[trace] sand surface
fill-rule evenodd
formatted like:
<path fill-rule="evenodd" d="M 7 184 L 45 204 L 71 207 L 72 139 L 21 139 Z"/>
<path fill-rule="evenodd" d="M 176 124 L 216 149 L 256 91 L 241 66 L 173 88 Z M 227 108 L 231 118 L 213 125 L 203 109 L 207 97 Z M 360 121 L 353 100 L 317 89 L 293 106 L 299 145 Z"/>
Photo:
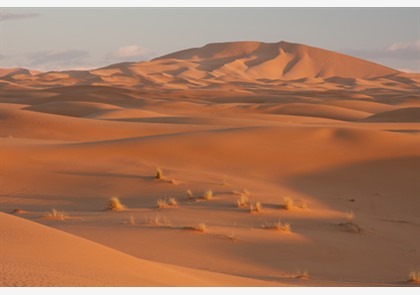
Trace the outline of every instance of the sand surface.
<path fill-rule="evenodd" d="M 151 61 L 119 64 L 89 71 L 39 72 L 22 69 L 2 69 L 0 77 L 1 96 L 0 113 L 0 242 L 1 286 L 406 286 L 409 272 L 420 270 L 420 125 L 419 74 L 408 74 L 355 58 L 313 47 L 289 43 L 234 42 L 212 44 L 171 54 Z M 106 210 L 110 197 L 117 197 L 127 207 L 121 211 Z M 177 199 L 177 205 L 157 209 L 157 200 Z M 47 217 L 52 208 L 64 212 L 65 218 Z M 283 206 L 286 196 L 294 201 L 289 211 Z M 249 212 L 258 202 L 263 206 L 260 212 Z M 290 225 L 289 232 L 275 227 L 281 223 Z M 163 172 L 163 179 L 155 179 L 158 166 Z M 212 200 L 203 198 L 207 190 L 212 190 Z M 206 224 L 204 233 L 194 229 L 200 224 Z M 248 199 L 242 207 L 237 207 L 237 200 Z"/>

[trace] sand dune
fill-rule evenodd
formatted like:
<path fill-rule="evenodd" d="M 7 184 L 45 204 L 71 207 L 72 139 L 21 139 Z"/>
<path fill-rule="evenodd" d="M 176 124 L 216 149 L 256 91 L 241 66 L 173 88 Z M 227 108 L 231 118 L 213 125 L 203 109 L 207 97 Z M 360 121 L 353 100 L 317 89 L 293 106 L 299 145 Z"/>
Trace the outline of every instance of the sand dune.
<path fill-rule="evenodd" d="M 364 119 L 363 121 L 370 122 L 406 122 L 419 123 L 420 121 L 420 108 L 402 108 L 400 109 L 394 110 L 378 113 L 369 117 Z"/>
<path fill-rule="evenodd" d="M 0 264 L 4 274 L 0 279 L 1 286 L 217 286 L 406 286 L 409 271 L 417 271 L 420 264 L 418 237 L 420 225 L 418 220 L 419 164 L 419 75 L 404 73 L 363 60 L 321 49 L 293 43 L 230 42 L 217 43 L 173 53 L 145 62 L 125 62 L 93 70 L 38 73 L 23 69 L 1 70 L 0 139 L 1 150 L 0 173 Z M 110 197 L 119 197 L 126 209 L 117 212 L 105 210 Z M 64 212 L 64 218 L 45 217 L 53 208 Z M 158 166 L 163 172 L 163 179 L 155 179 Z M 294 204 L 285 205 L 285 197 L 291 198 Z"/>
<path fill-rule="evenodd" d="M 376 84 L 384 88 L 406 87 L 411 90 L 418 87 L 419 81 L 417 76 L 404 73 L 373 63 L 338 53 L 305 45 L 282 41 L 277 43 L 247 42 L 233 42 L 208 44 L 200 48 L 189 49 L 169 54 L 146 62 L 130 63 L 121 63 L 89 71 L 71 71 L 40 73 L 34 76 L 26 70 L 3 70 L 4 73 L 20 73 L 15 75 L 4 75 L 3 80 L 27 86 L 46 87 L 78 85 L 111 85 L 121 87 L 143 87 L 147 89 L 154 89 L 158 87 L 170 90 L 176 89 L 219 87 L 227 83 L 236 82 L 233 88 L 250 89 L 237 82 L 246 82 L 256 86 L 264 84 L 266 89 L 284 88 L 283 82 L 295 81 L 297 85 L 292 88 L 306 87 L 308 83 L 326 85 L 330 88 L 339 85 L 345 87 L 361 87 L 365 89 Z"/>
<path fill-rule="evenodd" d="M 0 282 L 0 286 L 195 286 L 221 286 L 234 284 L 238 286 L 256 286 L 266 284 L 257 280 L 238 278 L 220 274 L 194 270 L 145 261 L 90 241 L 32 222 L 0 212 L 1 225 L 1 258 L 3 274 Z"/>

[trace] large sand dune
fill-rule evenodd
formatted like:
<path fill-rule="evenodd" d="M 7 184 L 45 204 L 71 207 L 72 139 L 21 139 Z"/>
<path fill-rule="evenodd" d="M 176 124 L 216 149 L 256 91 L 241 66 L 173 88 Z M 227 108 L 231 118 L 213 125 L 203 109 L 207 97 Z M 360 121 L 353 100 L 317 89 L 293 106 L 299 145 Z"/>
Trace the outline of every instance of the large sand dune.
<path fill-rule="evenodd" d="M 1 70 L 0 136 L 1 141 L 0 182 L 0 225 L 2 286 L 252 286 L 290 285 L 307 286 L 406 286 L 409 272 L 420 270 L 419 243 L 420 142 L 419 137 L 419 75 L 403 73 L 374 63 L 310 46 L 289 43 L 234 42 L 211 44 L 166 55 L 147 62 L 126 62 L 88 71 L 36 72 L 24 69 Z M 118 212 L 104 210 L 111 196 L 118 196 L 126 208 Z M 176 197 L 178 205 L 157 209 L 157 201 Z M 64 220 L 45 217 L 53 208 L 66 211 Z M 295 201 L 291 210 L 286 210 L 283 203 L 286 196 Z M 156 167 L 163 169 L 164 179 L 155 179 Z M 262 206 L 261 212 L 249 212 L 258 201 Z M 193 229 L 200 223 L 207 225 L 204 233 Z M 212 190 L 213 199 L 203 199 L 206 190 Z M 279 222 L 290 224 L 290 230 L 283 231 Z M 239 208 L 237 202 L 241 197 L 245 204 Z"/>

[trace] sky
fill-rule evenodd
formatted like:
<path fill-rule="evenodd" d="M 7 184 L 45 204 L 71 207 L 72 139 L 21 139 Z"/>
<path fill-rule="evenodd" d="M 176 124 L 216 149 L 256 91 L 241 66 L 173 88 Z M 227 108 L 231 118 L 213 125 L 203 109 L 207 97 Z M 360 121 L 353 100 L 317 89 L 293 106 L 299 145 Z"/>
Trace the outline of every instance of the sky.
<path fill-rule="evenodd" d="M 111 64 L 126 61 L 142 61 L 180 50 L 203 46 L 209 43 L 233 41 L 251 41 L 274 42 L 285 41 L 304 44 L 344 53 L 388 66 L 396 69 L 413 72 L 420 72 L 420 8 L 280 8 L 0 8 L 0 68 L 21 67 L 43 71 L 54 70 L 97 68 Z"/>

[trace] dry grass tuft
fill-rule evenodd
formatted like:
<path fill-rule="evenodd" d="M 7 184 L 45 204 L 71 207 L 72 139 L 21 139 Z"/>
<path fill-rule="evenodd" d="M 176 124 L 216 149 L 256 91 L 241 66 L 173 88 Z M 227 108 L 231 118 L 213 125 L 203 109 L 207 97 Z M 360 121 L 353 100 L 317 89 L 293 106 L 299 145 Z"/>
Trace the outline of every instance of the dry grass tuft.
<path fill-rule="evenodd" d="M 178 203 L 176 199 L 174 198 L 169 198 L 169 200 L 168 201 L 161 199 L 160 198 L 157 202 L 157 208 L 162 208 L 177 207 L 178 205 Z"/>
<path fill-rule="evenodd" d="M 203 223 L 201 223 L 192 228 L 196 231 L 201 232 L 206 232 L 207 230 L 206 225 Z"/>
<path fill-rule="evenodd" d="M 19 208 L 15 208 L 17 209 L 13 209 L 12 213 L 15 214 L 23 214 L 28 213 L 27 211 Z"/>
<path fill-rule="evenodd" d="M 350 212 L 346 213 L 345 217 L 348 222 L 350 222 L 354 220 L 355 219 L 355 215 L 353 211 L 348 211 Z"/>
<path fill-rule="evenodd" d="M 296 275 L 296 279 L 309 279 L 309 275 L 308 271 L 304 270 L 306 271 L 298 271 Z"/>
<path fill-rule="evenodd" d="M 193 200 L 194 198 L 193 194 L 191 190 L 187 190 L 186 195 L 188 200 Z"/>
<path fill-rule="evenodd" d="M 202 197 L 204 200 L 212 200 L 213 198 L 213 194 L 212 190 L 207 190 Z"/>
<path fill-rule="evenodd" d="M 239 208 L 243 208 L 248 206 L 249 204 L 249 200 L 246 194 L 241 194 L 240 198 L 238 199 L 237 200 L 237 207 Z"/>
<path fill-rule="evenodd" d="M 285 197 L 283 203 L 283 209 L 287 210 L 291 210 L 294 206 L 294 202 L 292 198 L 288 197 Z"/>
<path fill-rule="evenodd" d="M 68 215 L 63 211 L 59 211 L 55 209 L 52 209 L 51 211 L 46 214 L 45 218 L 55 220 L 59 220 L 63 221 L 68 218 Z"/>
<path fill-rule="evenodd" d="M 156 168 L 156 174 L 155 178 L 161 180 L 165 179 L 164 178 L 164 176 L 162 170 L 160 168 Z"/>
<path fill-rule="evenodd" d="M 167 201 L 160 199 L 157 201 L 157 208 L 164 208 L 168 207 L 168 205 Z"/>
<path fill-rule="evenodd" d="M 178 203 L 176 199 L 174 198 L 169 198 L 168 203 L 168 205 L 174 207 L 178 206 Z"/>
<path fill-rule="evenodd" d="M 125 209 L 126 208 L 120 201 L 117 197 L 112 197 L 109 201 L 107 207 L 108 210 L 115 211 L 121 211 Z"/>
<path fill-rule="evenodd" d="M 407 280 L 409 283 L 420 284 L 420 271 L 411 271 L 409 274 L 409 279 Z"/>
<path fill-rule="evenodd" d="M 162 219 L 158 213 L 153 219 L 146 219 L 144 223 L 156 226 L 170 226 L 171 224 L 169 220 L 164 216 Z"/>
<path fill-rule="evenodd" d="M 254 203 L 256 204 L 251 204 L 249 210 L 250 213 L 261 213 L 262 211 L 262 204 L 259 202 Z"/>
<path fill-rule="evenodd" d="M 279 231 L 287 232 L 291 232 L 291 225 L 288 223 L 283 223 L 279 221 L 271 223 L 267 222 L 266 222 L 260 226 L 264 229 L 274 230 Z"/>

